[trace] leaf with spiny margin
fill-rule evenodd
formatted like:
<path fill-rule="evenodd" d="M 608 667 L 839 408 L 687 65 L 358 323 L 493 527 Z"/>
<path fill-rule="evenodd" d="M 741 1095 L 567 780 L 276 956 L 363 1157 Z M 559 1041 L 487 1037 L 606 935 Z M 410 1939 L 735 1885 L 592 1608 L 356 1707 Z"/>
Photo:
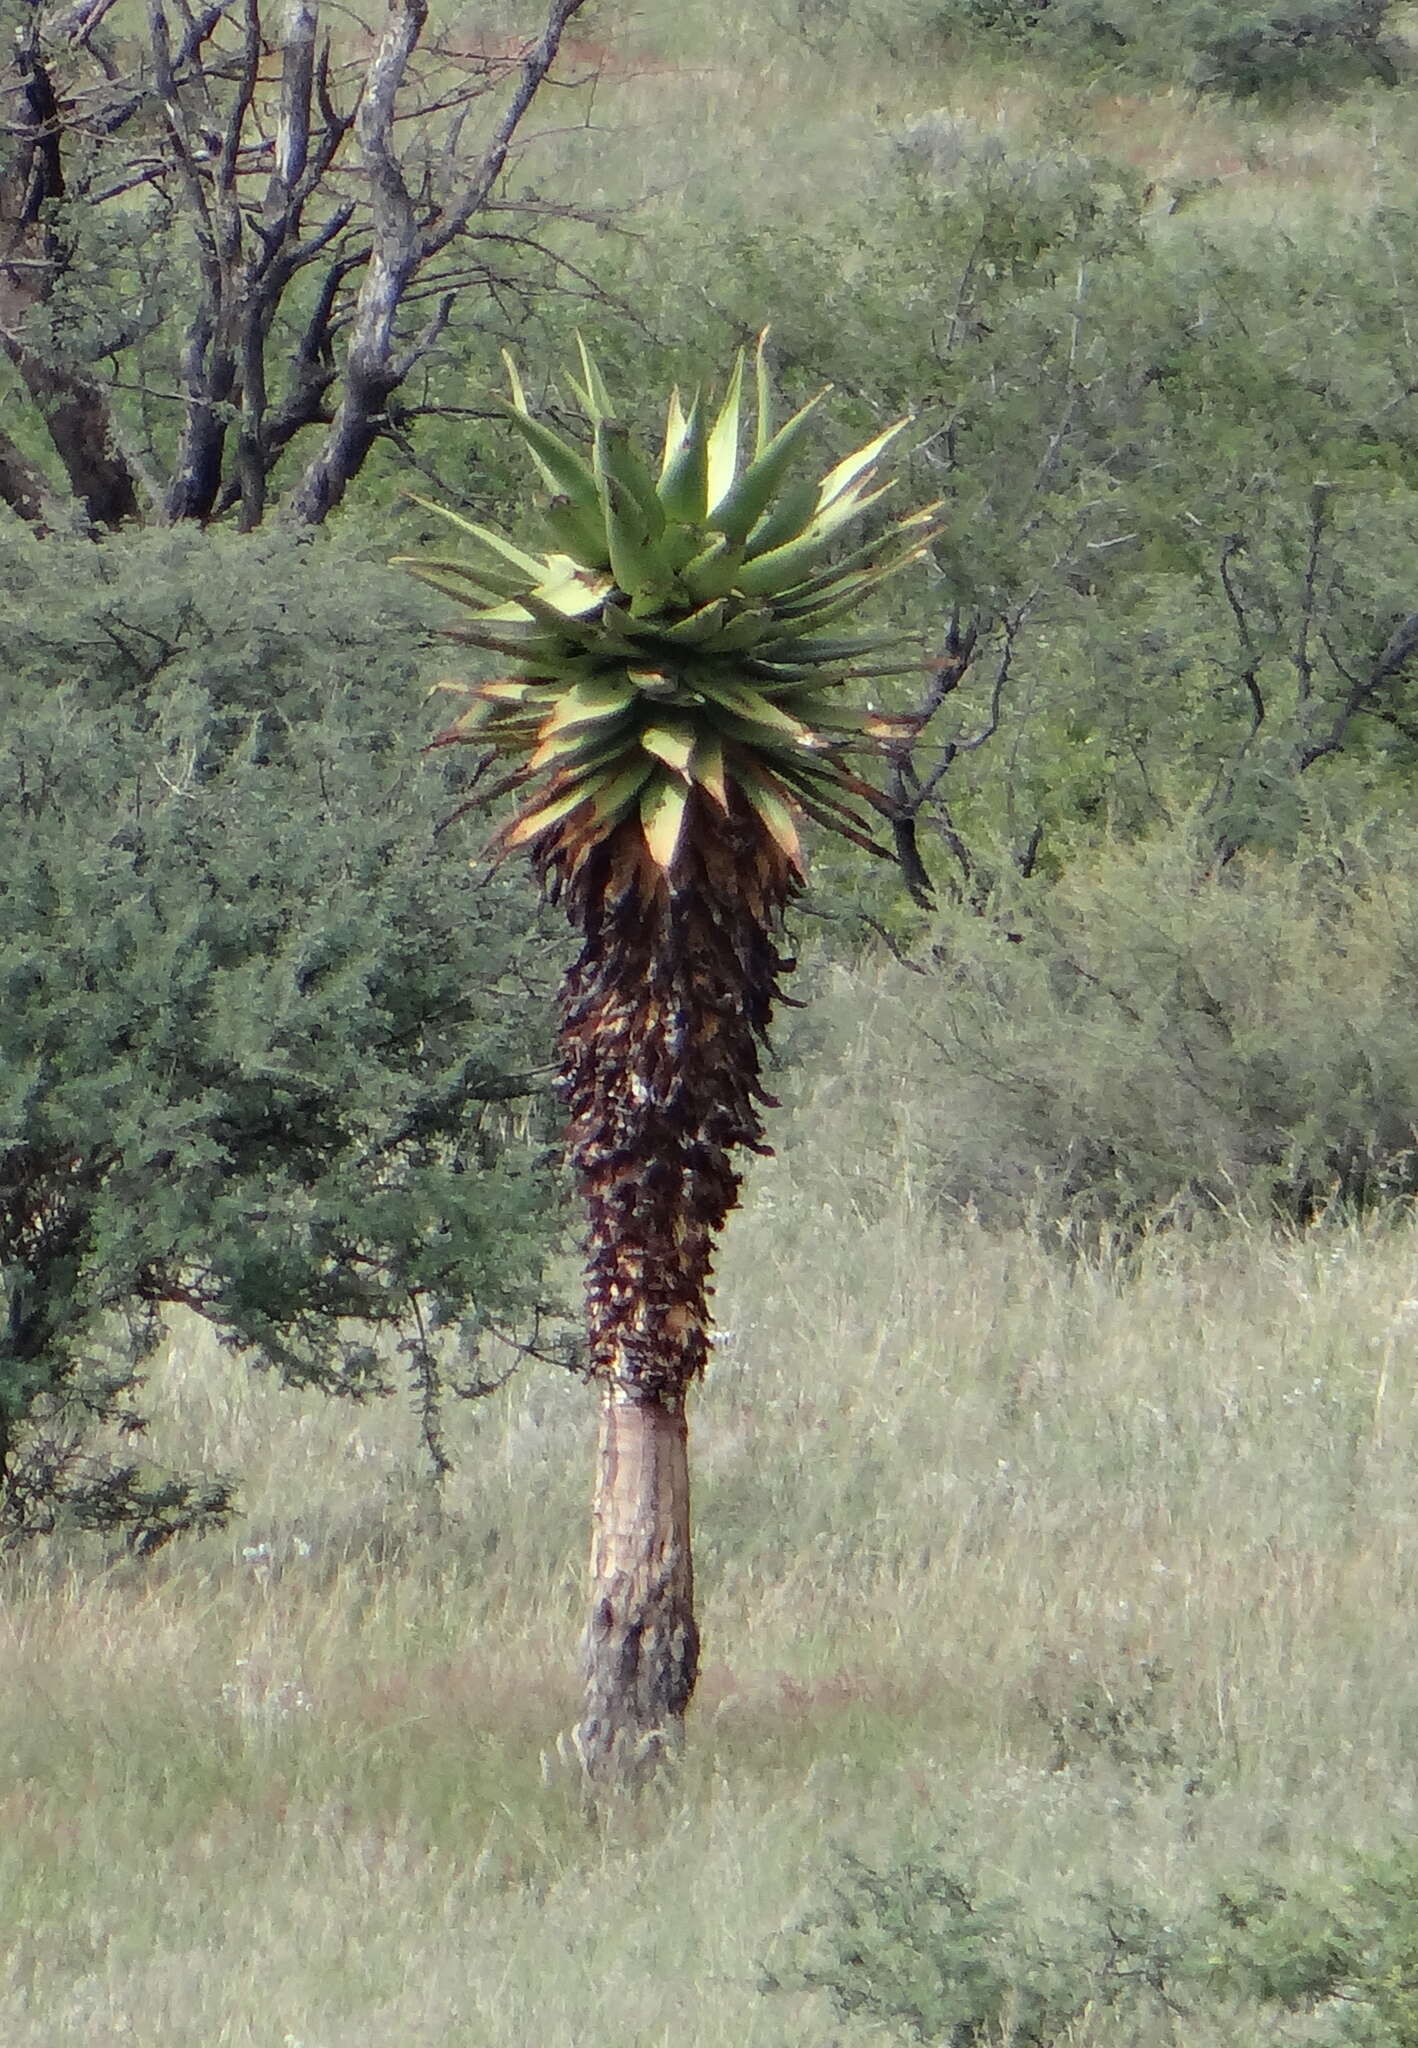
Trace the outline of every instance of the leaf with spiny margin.
<path fill-rule="evenodd" d="M 818 793 L 810 793 L 800 788 L 794 791 L 794 801 L 812 821 L 845 838 L 863 850 L 879 858 L 892 859 L 891 851 L 870 836 L 865 822 L 844 805 L 830 803 Z"/>
<path fill-rule="evenodd" d="M 538 693 L 538 682 L 533 678 L 496 678 L 475 685 L 478 696 L 491 702 L 521 705 Z"/>
<path fill-rule="evenodd" d="M 678 385 L 671 388 L 667 403 L 665 430 L 662 449 L 661 477 L 669 466 L 674 455 L 678 450 L 684 438 L 687 424 Z"/>
<path fill-rule="evenodd" d="M 726 622 L 731 612 L 727 599 L 719 598 L 667 626 L 659 626 L 654 634 L 656 641 L 675 647 L 694 647 L 710 641 Z"/>
<path fill-rule="evenodd" d="M 801 634 L 794 625 L 792 630 L 765 642 L 760 658 L 764 663 L 778 664 L 786 669 L 800 665 L 810 667 L 852 662 L 866 655 L 882 652 L 897 644 L 899 635 L 879 632 L 843 637 L 811 637 Z M 903 670 L 916 666 L 913 659 L 903 663 Z"/>
<path fill-rule="evenodd" d="M 871 441 L 838 463 L 821 481 L 818 498 L 819 509 L 825 509 L 858 482 L 873 465 L 887 446 L 910 422 L 903 417 L 890 426 Z"/>
<path fill-rule="evenodd" d="M 538 743 L 527 764 L 529 773 L 540 773 L 553 768 L 585 774 L 625 759 L 634 742 L 630 735 L 624 733 L 607 736 L 596 727 L 583 725 L 569 730 L 554 731 L 544 726 Z"/>
<path fill-rule="evenodd" d="M 532 555 L 501 535 L 447 507 L 413 493 L 405 493 L 410 501 L 433 513 L 477 540 L 484 546 L 508 561 L 523 574 L 539 580 L 545 572 L 545 560 Z"/>
<path fill-rule="evenodd" d="M 494 844 L 509 850 L 527 843 L 542 832 L 563 821 L 592 798 L 599 786 L 595 778 L 575 777 L 569 786 L 559 790 L 548 799 L 529 810 L 519 813 L 499 834 Z"/>
<path fill-rule="evenodd" d="M 729 617 L 717 635 L 703 647 L 703 652 L 714 657 L 744 653 L 763 645 L 772 621 L 772 613 L 765 608 L 755 608 L 741 611 Z"/>
<path fill-rule="evenodd" d="M 641 794 L 640 811 L 645 842 L 652 858 L 663 873 L 669 874 L 679 847 L 690 795 L 689 786 L 678 777 L 659 774 Z"/>
<path fill-rule="evenodd" d="M 902 567 L 925 556 L 928 547 L 923 543 L 885 562 L 875 569 L 844 580 L 843 584 L 823 591 L 812 606 L 797 614 L 797 622 L 806 628 L 818 630 L 854 614 L 866 593 L 878 585 L 892 579 Z"/>
<path fill-rule="evenodd" d="M 746 595 L 769 596 L 791 593 L 793 586 L 814 570 L 834 534 L 894 488 L 894 480 L 856 499 L 846 494 L 825 512 L 820 512 L 798 538 L 745 562 L 736 579 L 735 588 Z"/>
<path fill-rule="evenodd" d="M 603 516 L 615 582 L 630 599 L 632 618 L 648 607 L 660 607 L 673 579 L 649 529 L 643 508 L 617 476 L 605 475 L 602 481 Z"/>
<path fill-rule="evenodd" d="M 637 693 L 628 682 L 611 677 L 578 683 L 557 697 L 547 724 L 547 732 L 555 732 L 617 718 L 635 702 Z"/>
<path fill-rule="evenodd" d="M 697 736 L 695 727 L 686 721 L 660 722 L 646 728 L 640 735 L 640 745 L 680 776 L 687 775 L 696 744 Z"/>
<path fill-rule="evenodd" d="M 772 728 L 743 719 L 722 706 L 714 706 L 710 714 L 710 723 L 721 739 L 732 743 L 739 750 L 761 760 L 772 760 L 775 769 L 784 767 L 787 762 L 803 759 L 824 749 L 828 744 L 819 735 L 801 726 L 797 731 Z"/>
<path fill-rule="evenodd" d="M 807 727 L 750 687 L 731 683 L 717 678 L 696 678 L 695 687 L 707 700 L 720 705 L 746 724 L 760 729 L 769 735 L 790 737 L 800 745 L 812 745 L 814 736 Z"/>
<path fill-rule="evenodd" d="M 799 616 L 813 609 L 831 591 L 845 589 L 848 576 L 861 572 L 888 575 L 917 558 L 939 531 L 939 501 L 891 524 L 886 529 L 779 594 L 774 610 L 787 632 L 806 633 Z"/>
<path fill-rule="evenodd" d="M 799 537 L 810 523 L 817 510 L 817 481 L 811 477 L 786 481 L 776 504 L 770 507 L 748 536 L 744 556 L 751 561 Z"/>
<path fill-rule="evenodd" d="M 744 365 L 743 351 L 739 350 L 722 404 L 707 441 L 707 516 L 712 523 L 714 513 L 733 485 L 738 468 L 741 397 Z"/>
<path fill-rule="evenodd" d="M 666 515 L 650 470 L 635 443 L 629 427 L 622 421 L 611 418 L 598 420 L 595 429 L 594 462 L 603 508 L 608 482 L 613 481 L 622 488 L 641 515 L 646 529 L 652 539 L 658 539 L 665 529 Z"/>
<path fill-rule="evenodd" d="M 590 672 L 598 655 L 604 660 L 605 650 L 601 645 L 591 649 L 569 644 L 564 621 L 554 636 L 523 615 L 505 624 L 488 624 L 476 616 L 446 629 L 443 637 L 498 654 L 550 678 L 573 677 Z"/>
<path fill-rule="evenodd" d="M 708 492 L 706 432 L 702 396 L 696 393 L 687 417 L 680 413 L 680 429 L 676 438 L 670 439 L 674 416 L 668 424 L 663 463 L 656 492 L 668 519 L 692 527 L 705 519 Z"/>
<path fill-rule="evenodd" d="M 618 774 L 608 775 L 594 797 L 593 813 L 598 824 L 608 830 L 627 811 L 654 770 L 652 762 L 642 757 Z"/>
<path fill-rule="evenodd" d="M 541 636 L 548 644 L 555 642 L 555 651 L 565 656 L 578 652 L 603 658 L 617 653 L 631 655 L 638 651 L 633 640 L 616 627 L 609 604 L 603 604 L 596 617 L 569 615 L 546 603 L 535 590 L 528 590 L 517 601 L 542 631 Z M 535 665 L 535 653 L 527 658 Z"/>
<path fill-rule="evenodd" d="M 610 553 L 598 504 L 579 503 L 565 493 L 555 493 L 542 508 L 542 518 L 553 539 L 567 552 L 589 569 L 604 570 L 610 567 Z"/>
<path fill-rule="evenodd" d="M 801 873 L 803 865 L 801 843 L 787 790 L 777 777 L 768 774 L 750 760 L 738 759 L 733 764 L 734 775 L 746 798 L 791 864 Z"/>
<path fill-rule="evenodd" d="M 826 391 L 811 399 L 788 421 L 765 449 L 746 468 L 706 517 L 708 526 L 746 543 L 771 503 L 812 422 L 812 418 Z M 815 495 L 806 507 L 805 518 L 811 517 L 816 505 Z"/>
<path fill-rule="evenodd" d="M 722 742 L 716 733 L 701 731 L 697 733 L 689 770 L 692 780 L 707 791 L 722 811 L 728 813 L 729 797 Z"/>
<path fill-rule="evenodd" d="M 578 506 L 588 506 L 594 510 L 596 499 L 594 475 L 590 465 L 571 442 L 531 414 L 513 359 L 504 350 L 503 357 L 512 385 L 511 422 L 527 444 L 536 465 L 552 493 L 568 495 Z"/>
<path fill-rule="evenodd" d="M 548 558 L 548 569 L 554 563 L 567 565 L 556 574 L 539 583 L 532 594 L 567 618 L 583 618 L 598 607 L 614 586 L 612 575 L 587 569 L 564 555 Z"/>
<path fill-rule="evenodd" d="M 507 598 L 510 579 L 500 585 L 467 565 L 451 561 L 405 557 L 394 557 L 391 566 L 403 566 L 417 579 L 464 606 L 473 605 L 480 608 L 497 605 Z"/>
<path fill-rule="evenodd" d="M 678 581 L 693 602 L 702 606 L 733 591 L 742 564 L 743 546 L 719 536 L 713 543 L 692 560 L 680 575 Z"/>
<path fill-rule="evenodd" d="M 582 336 L 578 331 L 576 341 L 584 378 L 584 385 L 573 385 L 589 418 L 595 423 L 614 414 L 614 405 L 604 379 L 589 351 Z"/>

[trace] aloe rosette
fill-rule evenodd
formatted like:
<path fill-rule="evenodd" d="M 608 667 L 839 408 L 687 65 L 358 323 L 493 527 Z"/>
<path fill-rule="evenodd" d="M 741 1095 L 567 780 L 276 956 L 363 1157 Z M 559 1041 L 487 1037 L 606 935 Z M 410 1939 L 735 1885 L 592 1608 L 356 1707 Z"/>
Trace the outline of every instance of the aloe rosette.
<path fill-rule="evenodd" d="M 541 514 L 555 547 L 538 553 L 442 507 L 429 505 L 473 543 L 476 559 L 415 558 L 407 566 L 470 610 L 456 637 L 503 657 L 510 672 L 474 688 L 471 708 L 445 737 L 478 741 L 518 762 L 504 789 L 526 794 L 496 842 L 502 850 L 526 845 L 561 867 L 633 815 L 654 868 L 670 877 L 697 802 L 727 814 L 738 794 L 796 867 L 801 867 L 800 816 L 857 839 L 866 836 L 873 792 L 845 763 L 854 744 L 894 736 L 896 724 L 841 702 L 842 685 L 902 671 L 889 634 L 843 636 L 837 629 L 878 585 L 926 552 L 937 507 L 915 511 L 834 560 L 838 538 L 886 495 L 878 460 L 906 422 L 898 421 L 817 480 L 793 476 L 824 392 L 774 430 L 771 388 L 760 338 L 749 406 L 742 353 L 714 415 L 698 396 L 686 409 L 673 391 L 658 463 L 648 462 L 616 415 L 602 376 L 584 346 L 574 391 L 594 430 L 589 453 L 531 413 L 511 359 L 512 421 L 526 440 L 548 492 Z"/>

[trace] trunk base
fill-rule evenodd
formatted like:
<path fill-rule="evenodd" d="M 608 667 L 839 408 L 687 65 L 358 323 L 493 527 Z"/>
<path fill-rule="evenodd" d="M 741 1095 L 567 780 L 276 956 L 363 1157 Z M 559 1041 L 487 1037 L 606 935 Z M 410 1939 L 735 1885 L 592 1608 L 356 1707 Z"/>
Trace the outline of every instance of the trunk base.
<path fill-rule="evenodd" d="M 645 1391 L 614 1382 L 604 1384 L 591 1564 L 591 1612 L 585 1640 L 584 1711 L 573 1742 L 591 1784 L 633 1789 L 682 1744 L 684 1715 L 697 1677 L 699 1640 L 694 1611 L 686 1416 L 683 1394 L 648 1396 Z"/>

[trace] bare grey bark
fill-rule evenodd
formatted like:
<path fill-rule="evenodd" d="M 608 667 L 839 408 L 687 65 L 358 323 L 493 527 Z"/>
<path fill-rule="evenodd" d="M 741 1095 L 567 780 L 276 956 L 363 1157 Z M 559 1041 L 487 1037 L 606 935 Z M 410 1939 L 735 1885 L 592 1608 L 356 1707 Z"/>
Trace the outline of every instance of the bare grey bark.
<path fill-rule="evenodd" d="M 553 0 L 541 38 L 522 61 L 520 81 L 476 169 L 430 209 L 417 209 L 391 138 L 398 94 L 413 49 L 426 24 L 427 0 L 391 0 L 388 24 L 372 60 L 357 128 L 371 191 L 372 246 L 353 317 L 340 399 L 321 450 L 307 468 L 288 506 L 290 519 L 299 523 L 317 524 L 337 505 L 382 428 L 388 399 L 433 345 L 447 315 L 439 316 L 413 345 L 400 352 L 396 345 L 395 319 L 412 278 L 462 234 L 487 202 L 504 167 L 509 146 L 557 56 L 565 27 L 587 0 Z"/>
<path fill-rule="evenodd" d="M 519 239 L 554 264 L 559 258 L 499 188 L 510 150 L 556 60 L 564 28 L 588 0 L 527 0 L 547 8 L 516 58 L 493 52 L 450 75 L 436 47 L 424 50 L 429 0 L 380 0 L 380 28 L 369 50 L 352 40 L 347 14 L 314 0 L 217 0 L 197 13 L 181 0 L 149 0 L 141 43 L 119 41 L 108 18 L 115 0 L 78 0 L 34 19 L 11 59 L 0 58 L 0 338 L 89 523 L 99 529 L 144 516 L 157 465 L 159 515 L 171 522 L 235 515 L 248 530 L 281 504 L 296 524 L 318 524 L 339 503 L 379 436 L 398 432 L 390 401 L 459 314 L 468 274 Z M 136 190 L 148 193 L 181 254 L 153 262 L 153 276 L 179 303 L 145 308 L 84 360 L 61 337 L 76 330 L 48 310 L 84 292 L 85 233 L 96 213 Z M 176 441 L 136 450 L 115 409 L 115 390 L 148 394 L 148 418 L 176 418 Z M 0 458 L 0 497 L 33 525 L 43 520 L 39 491 L 14 445 Z M 155 339 L 170 332 L 176 314 L 181 344 L 163 362 Z M 488 241 L 480 217 L 496 202 L 497 234 Z M 304 435 L 319 437 L 299 467 L 291 467 Z"/>

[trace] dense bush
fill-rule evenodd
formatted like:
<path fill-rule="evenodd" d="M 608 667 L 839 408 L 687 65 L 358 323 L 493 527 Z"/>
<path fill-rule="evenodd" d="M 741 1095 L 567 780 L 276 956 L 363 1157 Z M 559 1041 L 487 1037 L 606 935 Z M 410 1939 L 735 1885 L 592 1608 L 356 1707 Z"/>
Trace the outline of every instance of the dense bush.
<path fill-rule="evenodd" d="M 1390 0 L 1290 0 L 1283 4 L 1237 6 L 1230 0 L 928 0 L 921 23 L 939 35 L 980 37 L 1033 48 L 1062 62 L 1086 66 L 1104 63 L 1242 97 L 1291 92 L 1335 93 L 1372 79 L 1394 85 L 1402 75 L 1407 49 L 1392 31 L 1396 8 Z"/>
<path fill-rule="evenodd" d="M 1205 2012 L 1222 2019 L 1228 2040 L 1280 2039 L 1285 2015 L 1295 2015 L 1304 2032 L 1282 2035 L 1324 2048 L 1418 2048 L 1418 1855 L 1409 1843 L 1292 1886 L 1255 1878 L 1216 1887 L 1190 1912 L 1163 1920 L 1150 1901 L 1116 1894 L 1080 1896 L 1065 1914 L 1046 1919 L 1023 1892 L 986 1886 L 978 1871 L 948 1849 L 879 1866 L 845 1854 L 829 1876 L 822 1905 L 787 1933 L 764 1989 L 823 1991 L 839 2015 L 872 2019 L 900 2038 L 944 2048 L 1064 2048 L 1085 2018 L 1114 2010 L 1127 2041 L 1171 2037 L 1174 2018 Z"/>
<path fill-rule="evenodd" d="M 386 1384 L 392 1348 L 372 1341 L 387 1330 L 415 1377 L 464 1371 L 477 1322 L 531 1308 L 554 1205 L 528 1115 L 544 1085 L 545 1036 L 526 898 L 469 866 L 467 841 L 434 833 L 457 799 L 453 768 L 421 758 L 416 649 L 425 636 L 416 599 L 393 576 L 333 544 L 153 533 L 95 546 L 11 541 L 0 559 L 0 629 L 7 649 L 0 797 L 6 856 L 0 879 L 0 1531 L 122 1522 L 144 1546 L 226 1507 L 226 1490 L 187 1485 L 96 1455 L 93 1426 L 133 1432 L 135 1369 L 170 1302 L 190 1305 L 288 1378 L 358 1395 Z"/>
<path fill-rule="evenodd" d="M 901 974 L 872 1041 L 881 1056 L 911 1073 L 909 1140 L 925 1153 L 936 1196 L 999 1223 L 1033 1221 L 1052 1230 L 1137 1229 L 1235 1211 L 1305 1222 L 1335 1204 L 1363 1207 L 1418 1191 L 1418 836 L 1396 828 L 1297 858 L 1242 856 L 1217 873 L 1175 841 L 1108 854 L 992 920 L 952 919 L 929 978 Z"/>

